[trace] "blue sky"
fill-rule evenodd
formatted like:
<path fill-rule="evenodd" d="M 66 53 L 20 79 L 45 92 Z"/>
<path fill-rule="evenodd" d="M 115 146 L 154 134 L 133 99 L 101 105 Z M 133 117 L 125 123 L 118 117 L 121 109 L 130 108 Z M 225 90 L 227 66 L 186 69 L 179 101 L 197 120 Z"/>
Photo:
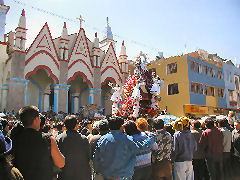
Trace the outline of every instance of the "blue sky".
<path fill-rule="evenodd" d="M 235 58 L 240 65 L 240 0 L 143 0 L 48 0 L 4 0 L 5 4 L 11 7 L 7 16 L 6 32 L 13 30 L 17 27 L 18 22 L 21 11 L 24 8 L 26 12 L 27 24 L 27 40 L 28 38 L 27 46 L 28 48 L 44 24 L 47 21 L 53 38 L 60 36 L 62 30 L 63 22 L 66 21 L 69 34 L 78 32 L 79 28 L 79 22 L 75 19 L 81 14 L 86 21 L 83 26 L 89 39 L 93 41 L 95 32 L 98 32 L 98 37 L 102 40 L 107 17 L 109 17 L 110 24 L 114 37 L 117 42 L 117 55 L 119 55 L 121 43 L 124 39 L 129 59 L 135 59 L 141 50 L 147 54 L 150 60 L 154 59 L 158 52 L 162 51 L 165 57 L 179 55 L 185 52 L 185 44 L 188 52 L 192 52 L 200 48 L 212 53 L 216 53 L 221 57 L 225 59 L 232 59 L 235 64 Z M 39 8 L 70 19 L 70 21 L 59 17 L 40 12 L 33 8 Z"/>

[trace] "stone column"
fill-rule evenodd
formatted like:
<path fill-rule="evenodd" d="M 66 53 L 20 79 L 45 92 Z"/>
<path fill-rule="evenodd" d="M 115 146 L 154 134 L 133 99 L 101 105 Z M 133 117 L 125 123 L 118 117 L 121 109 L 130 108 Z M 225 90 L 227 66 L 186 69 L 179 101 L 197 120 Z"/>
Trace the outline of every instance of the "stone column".
<path fill-rule="evenodd" d="M 20 108 L 21 108 L 27 105 L 27 86 L 29 81 L 25 79 L 24 72 L 25 66 L 25 62 L 26 52 L 24 51 L 15 51 L 12 53 L 11 60 L 9 60 L 10 66 L 11 71 L 10 72 L 9 78 L 7 81 L 8 87 L 7 106 L 6 110 L 9 111 L 15 110 L 13 111 L 18 112 Z"/>
<path fill-rule="evenodd" d="M 100 106 L 101 102 L 100 97 L 101 99 L 101 77 L 100 79 L 101 75 L 100 68 L 96 67 L 93 71 L 94 75 L 93 88 L 90 88 L 89 91 L 89 104 L 90 104 L 90 100 L 92 100 L 92 103 L 91 104 L 95 104 L 98 108 Z"/>
<path fill-rule="evenodd" d="M 75 93 L 73 94 L 74 108 L 74 113 L 78 113 L 79 111 L 79 97 L 80 93 Z"/>
<path fill-rule="evenodd" d="M 7 105 L 7 110 L 10 111 L 15 110 L 13 111 L 18 112 L 20 108 L 21 108 L 27 105 L 27 85 L 29 81 L 29 80 L 24 79 L 12 78 L 8 80 L 8 88 Z"/>
<path fill-rule="evenodd" d="M 4 87 L 1 89 L 1 111 L 2 111 L 7 108 L 7 101 L 8 91 L 8 87 L 6 84 L 2 86 Z"/>
<path fill-rule="evenodd" d="M 89 104 L 96 104 L 98 107 L 100 105 L 101 91 L 103 90 L 99 89 L 90 88 L 89 91 Z"/>
<path fill-rule="evenodd" d="M 50 106 L 49 108 L 50 104 L 50 90 L 46 90 L 44 93 L 43 98 L 43 111 L 46 112 L 50 110 Z"/>
<path fill-rule="evenodd" d="M 70 85 L 60 84 L 55 84 L 54 87 L 54 112 L 57 113 L 60 111 L 62 111 L 68 113 L 68 93 Z"/>

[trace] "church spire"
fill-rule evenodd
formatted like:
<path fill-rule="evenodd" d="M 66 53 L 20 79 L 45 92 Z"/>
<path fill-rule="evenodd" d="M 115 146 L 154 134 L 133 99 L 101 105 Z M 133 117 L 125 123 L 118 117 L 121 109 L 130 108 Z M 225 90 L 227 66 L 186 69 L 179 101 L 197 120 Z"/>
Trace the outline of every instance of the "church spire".
<path fill-rule="evenodd" d="M 107 22 L 105 29 L 105 35 L 104 39 L 109 39 L 113 40 L 113 35 L 111 29 L 111 27 L 109 25 L 109 18 L 108 17 L 106 18 Z"/>
<path fill-rule="evenodd" d="M 60 44 L 59 49 L 60 56 L 59 56 L 61 60 L 67 60 L 68 58 L 68 47 L 69 43 L 68 36 L 68 32 L 66 24 L 66 22 L 64 22 L 64 23 L 61 36 L 60 40 Z"/>
<path fill-rule="evenodd" d="M 126 47 L 124 45 L 124 40 L 122 43 L 120 55 L 126 55 Z"/>
<path fill-rule="evenodd" d="M 124 44 L 124 40 L 122 43 L 121 50 L 119 58 L 119 62 L 121 69 L 123 73 L 128 73 L 128 65 L 127 58 L 128 56 L 126 54 L 126 48 Z"/>
<path fill-rule="evenodd" d="M 27 30 L 26 27 L 26 22 L 25 11 L 23 8 L 19 21 L 18 26 L 15 31 L 15 48 L 16 50 L 25 51 L 26 35 Z"/>
<path fill-rule="evenodd" d="M 62 31 L 61 37 L 64 39 L 66 39 L 68 35 L 68 31 L 66 26 L 66 22 L 64 22 L 64 25 Z"/>
<path fill-rule="evenodd" d="M 110 44 L 111 42 L 114 48 L 115 51 L 115 45 L 116 41 L 113 40 L 113 34 L 111 30 L 111 27 L 109 25 L 109 19 L 108 17 L 106 18 L 107 22 L 105 29 L 104 39 L 99 43 L 103 45 L 101 46 L 104 47 Z"/>
<path fill-rule="evenodd" d="M 21 14 L 21 18 L 20 16 L 18 27 L 24 28 L 25 30 L 26 26 L 26 23 L 25 10 L 23 9 Z"/>
<path fill-rule="evenodd" d="M 97 36 L 97 31 L 95 34 L 94 45 L 94 47 L 99 48 L 99 38 Z"/>
<path fill-rule="evenodd" d="M 20 15 L 25 16 L 25 10 L 23 8 L 22 13 L 22 14 Z"/>

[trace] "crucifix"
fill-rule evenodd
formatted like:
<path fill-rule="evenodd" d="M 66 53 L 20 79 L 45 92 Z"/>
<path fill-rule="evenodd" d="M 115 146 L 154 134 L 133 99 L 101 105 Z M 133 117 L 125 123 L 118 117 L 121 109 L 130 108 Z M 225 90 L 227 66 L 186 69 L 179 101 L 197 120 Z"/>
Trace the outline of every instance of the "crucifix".
<path fill-rule="evenodd" d="M 82 22 L 86 22 L 85 21 L 82 17 L 81 14 L 79 18 L 75 18 L 80 21 L 80 28 L 82 28 Z"/>

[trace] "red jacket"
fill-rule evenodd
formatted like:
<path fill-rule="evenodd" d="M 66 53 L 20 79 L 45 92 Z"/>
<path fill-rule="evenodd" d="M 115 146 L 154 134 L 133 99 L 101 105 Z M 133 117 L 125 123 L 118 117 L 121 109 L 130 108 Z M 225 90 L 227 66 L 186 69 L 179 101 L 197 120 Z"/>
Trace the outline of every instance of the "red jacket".
<path fill-rule="evenodd" d="M 224 137 L 222 131 L 215 127 L 214 128 L 208 129 L 204 131 L 199 141 L 203 148 L 205 153 L 205 157 L 213 158 L 217 158 L 221 156 L 222 156 L 223 150 L 223 139 Z"/>

